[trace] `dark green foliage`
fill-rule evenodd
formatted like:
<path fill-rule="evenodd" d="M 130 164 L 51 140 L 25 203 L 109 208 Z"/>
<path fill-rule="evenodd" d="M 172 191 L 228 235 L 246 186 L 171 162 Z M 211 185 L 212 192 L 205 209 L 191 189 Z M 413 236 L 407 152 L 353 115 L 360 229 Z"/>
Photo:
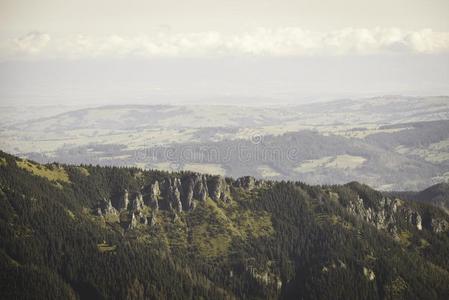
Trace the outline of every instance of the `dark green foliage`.
<path fill-rule="evenodd" d="M 444 182 L 433 185 L 423 191 L 417 192 L 393 192 L 385 193 L 390 195 L 402 197 L 402 198 L 414 201 L 431 204 L 434 206 L 440 207 L 449 213 L 449 183 Z"/>
<path fill-rule="evenodd" d="M 15 166 L 17 158 L 1 153 L 6 162 L 0 166 L 0 281 L 1 299 L 227 299 L 231 298 L 254 299 L 280 298 L 293 299 L 449 299 L 449 238 L 446 233 L 435 234 L 428 230 L 418 231 L 405 223 L 398 229 L 411 232 L 410 244 L 406 247 L 397 242 L 387 233 L 349 214 L 344 207 L 349 200 L 360 196 L 368 206 L 375 207 L 383 196 L 367 186 L 353 183 L 342 186 L 318 187 L 300 183 L 280 182 L 247 191 L 231 187 L 231 196 L 238 209 L 270 213 L 273 230 L 271 235 L 249 235 L 245 238 L 233 236 L 226 254 L 211 258 L 202 257 L 189 243 L 186 248 L 167 246 L 159 229 L 151 228 L 127 231 L 92 214 L 93 209 L 102 198 L 115 199 L 123 190 L 136 191 L 148 182 L 174 175 L 155 171 L 147 172 L 130 168 L 83 166 L 89 175 L 84 174 L 77 166 L 63 166 L 70 176 L 70 183 L 56 183 L 34 175 Z M 213 224 L 210 234 L 224 234 L 228 228 L 220 228 L 217 220 L 208 215 L 208 219 L 202 219 L 204 207 L 200 206 L 192 212 L 180 213 L 180 224 L 189 228 L 206 223 Z M 169 211 L 158 212 L 165 223 L 164 230 L 176 230 Z M 443 213 L 434 207 L 416 204 L 424 217 Z M 267 274 L 268 281 L 264 282 L 256 276 Z M 371 281 L 367 275 L 371 270 L 375 276 Z M 142 236 L 154 242 L 148 243 L 142 241 Z M 338 201 L 332 197 L 332 193 L 338 194 Z M 423 248 L 422 239 L 429 243 Z M 230 206 L 222 212 L 230 213 Z"/>

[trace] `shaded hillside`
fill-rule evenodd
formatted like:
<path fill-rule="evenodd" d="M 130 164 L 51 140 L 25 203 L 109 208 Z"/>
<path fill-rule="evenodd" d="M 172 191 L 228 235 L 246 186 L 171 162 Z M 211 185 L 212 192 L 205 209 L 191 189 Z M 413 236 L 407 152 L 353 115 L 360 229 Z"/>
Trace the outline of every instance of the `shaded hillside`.
<path fill-rule="evenodd" d="M 449 214 L 449 183 L 444 182 L 432 186 L 422 191 L 418 192 L 393 192 L 389 194 L 396 195 L 408 200 L 416 201 L 433 205 L 441 208 Z"/>
<path fill-rule="evenodd" d="M 355 182 L 334 186 L 311 186 L 298 182 L 257 181 L 250 177 L 234 179 L 188 172 L 172 173 L 126 168 L 92 166 L 42 165 L 0 153 L 0 266 L 2 295 L 6 298 L 68 299 L 271 299 L 447 299 L 449 295 L 449 216 L 433 206 L 386 196 L 366 186 Z"/>

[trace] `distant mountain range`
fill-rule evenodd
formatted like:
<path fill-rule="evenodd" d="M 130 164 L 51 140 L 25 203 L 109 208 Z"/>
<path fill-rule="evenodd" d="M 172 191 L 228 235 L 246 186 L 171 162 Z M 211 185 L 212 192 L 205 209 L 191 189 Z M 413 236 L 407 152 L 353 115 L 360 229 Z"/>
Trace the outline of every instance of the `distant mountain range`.
<path fill-rule="evenodd" d="M 0 152 L 0 290 L 4 299 L 449 299 L 449 215 L 440 207 L 449 197 L 447 185 L 436 185 L 418 193 L 384 194 L 356 181 L 341 185 L 312 186 L 299 182 L 280 182 L 243 177 L 236 179 L 190 172 L 147 171 L 136 168 L 105 167 L 86 165 L 39 164 Z"/>
<path fill-rule="evenodd" d="M 96 107 L 73 110 L 53 107 L 48 109 L 24 108 L 10 108 L 1 113 L 0 149 L 41 162 L 88 163 L 103 165 L 136 166 L 143 168 L 175 171 L 188 170 L 236 177 L 250 175 L 260 179 L 287 180 L 300 180 L 315 184 L 333 184 L 357 180 L 382 190 L 419 190 L 436 183 L 449 181 L 449 97 L 418 97 L 387 96 L 354 100 L 344 100 L 295 106 L 226 106 L 213 105 L 171 106 L 162 105 L 156 106 L 134 105 Z"/>

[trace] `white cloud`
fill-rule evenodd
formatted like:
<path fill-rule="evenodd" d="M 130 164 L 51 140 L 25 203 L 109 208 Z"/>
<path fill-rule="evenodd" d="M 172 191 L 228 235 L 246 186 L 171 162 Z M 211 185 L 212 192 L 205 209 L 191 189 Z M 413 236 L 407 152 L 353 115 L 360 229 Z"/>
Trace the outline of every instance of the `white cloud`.
<path fill-rule="evenodd" d="M 269 56 L 362 55 L 392 53 L 426 53 L 431 54 L 449 52 L 449 32 L 435 32 L 429 29 L 425 29 L 417 31 L 404 31 L 397 28 L 384 28 L 366 29 L 348 28 L 327 32 L 315 32 L 296 27 L 287 27 L 276 29 L 260 28 L 251 32 L 247 32 L 233 35 L 224 35 L 217 32 L 204 32 L 180 34 L 163 31 L 149 35 L 123 36 L 116 35 L 100 36 L 78 35 L 59 37 L 43 33 L 33 32 L 21 37 L 10 40 L 2 41 L 0 48 L 0 58 L 5 59 L 12 58 L 17 59 L 30 57 L 57 58 L 107 58 L 130 57 L 192 57 L 237 56 L 241 55 L 250 56 Z"/>
<path fill-rule="evenodd" d="M 23 36 L 16 38 L 12 41 L 12 45 L 9 45 L 12 50 L 17 52 L 20 54 L 28 54 L 33 55 L 38 53 L 42 51 L 47 45 L 51 41 L 50 35 L 44 33 L 36 32 L 31 32 Z"/>

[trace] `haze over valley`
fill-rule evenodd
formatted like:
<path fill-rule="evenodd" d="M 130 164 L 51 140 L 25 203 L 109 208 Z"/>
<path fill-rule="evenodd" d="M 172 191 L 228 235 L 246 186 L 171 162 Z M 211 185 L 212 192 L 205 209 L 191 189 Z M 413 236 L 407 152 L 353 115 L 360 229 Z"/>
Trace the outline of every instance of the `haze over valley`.
<path fill-rule="evenodd" d="M 157 169 L 171 171 L 187 170 L 236 177 L 250 175 L 261 179 L 284 180 L 299 180 L 314 184 L 334 184 L 357 180 L 383 190 L 417 190 L 449 179 L 449 97 L 421 97 L 385 96 L 370 98 L 340 100 L 299 105 L 264 106 L 206 105 L 121 105 L 74 109 L 69 107 L 20 108 L 12 107 L 2 110 L 1 148 L 11 153 L 43 162 L 82 163 L 123 166 L 135 166 L 146 169 Z"/>

